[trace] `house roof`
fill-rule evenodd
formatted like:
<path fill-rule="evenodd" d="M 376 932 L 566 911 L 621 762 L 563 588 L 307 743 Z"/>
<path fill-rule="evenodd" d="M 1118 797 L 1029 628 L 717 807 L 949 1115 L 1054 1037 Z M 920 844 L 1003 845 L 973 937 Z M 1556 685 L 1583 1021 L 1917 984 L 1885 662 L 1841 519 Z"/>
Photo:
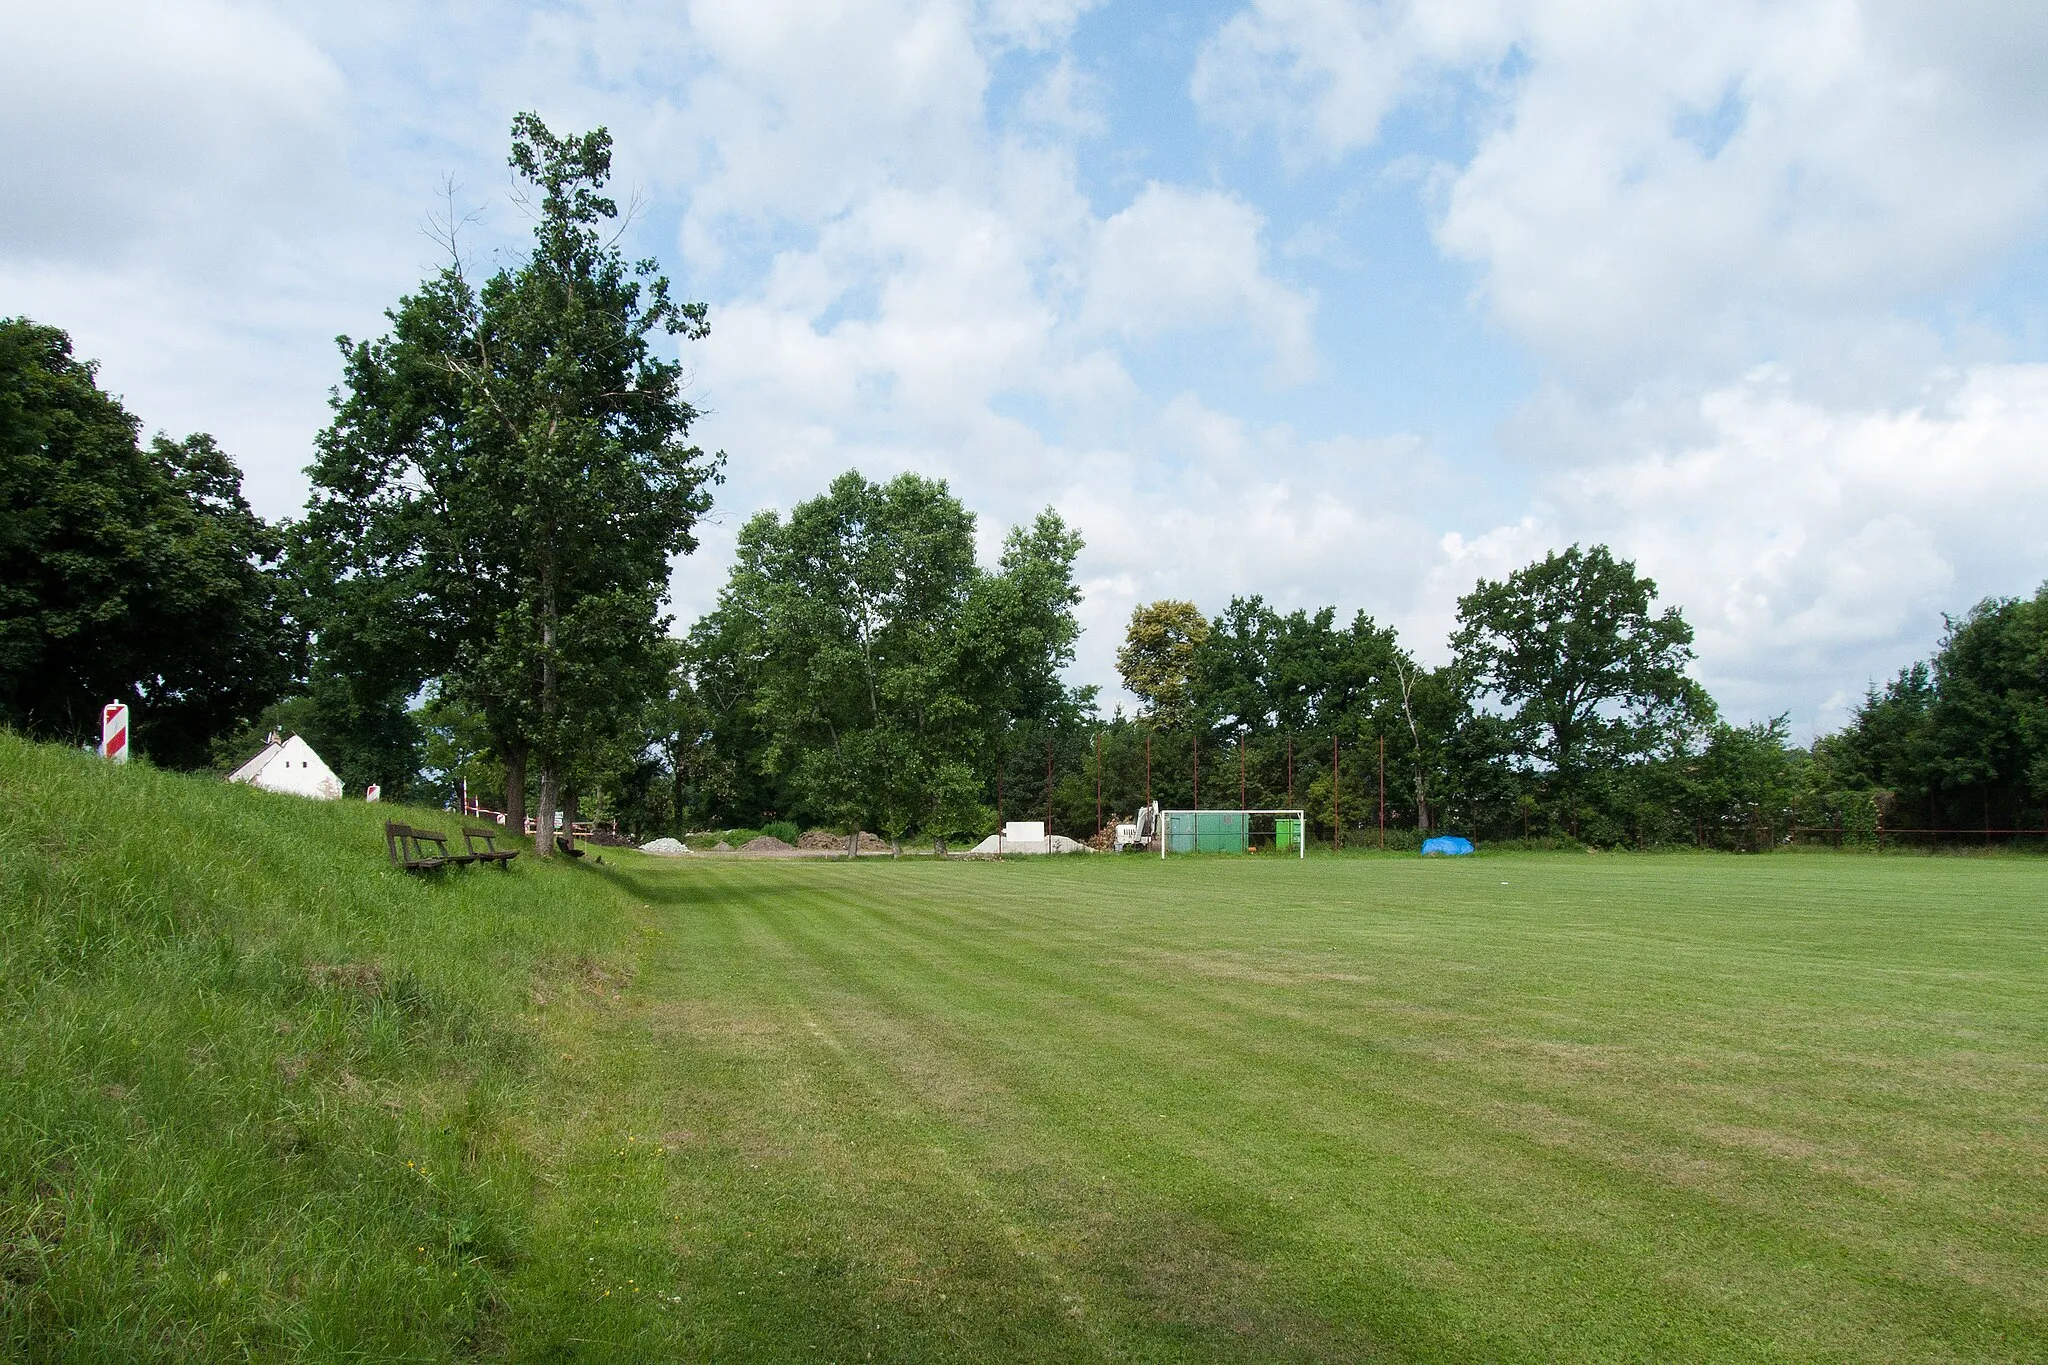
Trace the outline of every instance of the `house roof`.
<path fill-rule="evenodd" d="M 273 737 L 265 748 L 230 774 L 227 780 L 231 782 L 253 782 L 263 770 L 282 750 L 282 743 Z"/>

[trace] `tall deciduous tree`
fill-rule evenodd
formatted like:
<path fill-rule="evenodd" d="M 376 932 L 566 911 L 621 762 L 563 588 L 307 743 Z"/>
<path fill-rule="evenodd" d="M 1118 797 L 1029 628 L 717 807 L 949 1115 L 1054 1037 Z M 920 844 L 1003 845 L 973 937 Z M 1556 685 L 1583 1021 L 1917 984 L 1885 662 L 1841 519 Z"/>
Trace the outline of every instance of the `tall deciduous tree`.
<path fill-rule="evenodd" d="M 626 262 L 606 234 L 619 212 L 602 190 L 610 175 L 610 135 L 556 136 L 532 113 L 514 119 L 511 164 L 537 195 L 533 250 L 474 289 L 458 259 L 391 312 L 392 334 L 375 343 L 344 343 L 346 388 L 313 470 L 315 495 L 299 538 L 324 655 L 410 662 L 376 672 L 387 696 L 430 675 L 484 716 L 508 769 L 508 804 L 522 809 L 528 759 L 539 768 L 538 818 L 545 829 L 572 790 L 578 763 L 600 762 L 667 681 L 662 604 L 671 556 L 689 552 L 718 465 L 685 439 L 698 414 L 682 397 L 683 367 L 655 354 L 659 335 L 707 336 L 704 306 L 675 302 L 653 261 Z"/>
<path fill-rule="evenodd" d="M 975 564 L 973 518 L 942 483 L 907 474 L 881 485 L 850 472 L 784 518 L 759 513 L 741 531 L 736 563 L 716 611 L 691 634 L 699 675 L 738 692 L 765 742 L 755 757 L 810 814 L 857 830 L 865 824 L 897 836 L 918 827 L 939 840 L 973 822 L 984 777 L 1010 726 L 1043 719 L 1066 698 L 1059 676 L 1077 637 L 1072 566 L 1080 542 L 1048 511 L 1030 527 L 1013 530 L 993 572 Z"/>
<path fill-rule="evenodd" d="M 1116 659 L 1125 687 L 1141 700 L 1145 715 L 1160 726 L 1177 729 L 1193 721 L 1191 681 L 1196 651 L 1209 637 L 1211 626 L 1192 602 L 1168 599 L 1142 604 L 1134 610 Z"/>
<path fill-rule="evenodd" d="M 1585 551 L 1576 545 L 1561 554 L 1553 553 L 1497 582 L 1483 580 L 1457 604 L 1459 625 L 1452 642 L 1459 671 L 1505 709 L 1514 727 L 1522 758 L 1554 772 L 1576 834 L 1578 799 L 1589 773 L 1647 755 L 1669 741 L 1675 728 L 1697 728 L 1712 720 L 1712 702 L 1684 670 L 1691 658 L 1692 630 L 1675 606 L 1653 615 L 1656 585 L 1601 545 Z"/>
<path fill-rule="evenodd" d="M 168 766 L 197 767 L 208 761 L 211 742 L 276 698 L 293 677 L 298 651 L 271 568 L 281 550 L 278 534 L 248 508 L 234 462 L 205 434 L 138 445 L 136 420 L 97 386 L 93 365 L 75 359 L 65 332 L 22 319 L 0 320 L 0 719 L 36 735 L 76 740 L 96 735 L 99 706 L 116 698 L 134 703 L 136 748 Z"/>

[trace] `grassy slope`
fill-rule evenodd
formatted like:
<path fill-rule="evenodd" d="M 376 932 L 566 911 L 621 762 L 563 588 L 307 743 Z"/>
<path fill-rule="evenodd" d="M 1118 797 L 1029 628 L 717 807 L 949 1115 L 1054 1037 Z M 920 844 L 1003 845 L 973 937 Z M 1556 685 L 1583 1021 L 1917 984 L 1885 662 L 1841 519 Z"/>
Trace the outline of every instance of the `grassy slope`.
<path fill-rule="evenodd" d="M 472 870 L 429 882 L 384 867 L 380 807 L 313 803 L 202 779 L 109 768 L 86 756 L 0 737 L 0 1355 L 160 1356 L 443 1352 L 502 1340 L 506 1283 L 523 1263 L 539 1169 L 520 1139 L 535 1100 L 539 1037 L 523 1018 L 537 982 L 574 979 L 619 950 L 628 927 L 622 897 L 573 872 Z"/>
<path fill-rule="evenodd" d="M 1515 857 L 1454 862 L 667 863 L 614 855 L 609 866 L 473 871 L 427 885 L 379 869 L 373 809 L 310 805 L 96 764 L 0 739 L 0 916 L 6 953 L 0 1064 L 0 1328 L 51 1356 L 103 1349 L 619 1358 L 1466 1359 L 1653 1358 L 2019 1359 L 2048 1357 L 2048 967 L 2039 904 L 2048 864 L 2012 859 Z M 376 963 L 384 983 L 374 996 L 307 963 Z"/>

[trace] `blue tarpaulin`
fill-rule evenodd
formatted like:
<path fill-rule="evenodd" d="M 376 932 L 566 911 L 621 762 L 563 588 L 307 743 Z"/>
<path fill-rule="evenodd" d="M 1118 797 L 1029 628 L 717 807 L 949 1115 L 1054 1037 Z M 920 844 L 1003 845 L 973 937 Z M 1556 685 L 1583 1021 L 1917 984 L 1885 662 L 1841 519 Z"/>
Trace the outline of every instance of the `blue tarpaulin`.
<path fill-rule="evenodd" d="M 1465 838 L 1452 836 L 1440 836 L 1427 839 L 1422 846 L 1422 856 L 1460 856 L 1473 854 L 1475 850 L 1471 842 Z"/>

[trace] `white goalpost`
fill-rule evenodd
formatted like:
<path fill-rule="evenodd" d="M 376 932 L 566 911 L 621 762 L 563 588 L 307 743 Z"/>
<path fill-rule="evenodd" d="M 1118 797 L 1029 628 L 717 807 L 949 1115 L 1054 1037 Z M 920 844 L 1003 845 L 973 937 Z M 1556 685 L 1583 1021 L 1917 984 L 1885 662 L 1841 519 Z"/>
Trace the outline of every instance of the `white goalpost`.
<path fill-rule="evenodd" d="M 1159 832 L 1156 837 L 1162 859 L 1179 853 L 1254 853 L 1268 847 L 1276 854 L 1295 853 L 1298 860 L 1305 859 L 1307 824 L 1304 809 L 1240 809 L 1164 810 L 1159 813 Z"/>

